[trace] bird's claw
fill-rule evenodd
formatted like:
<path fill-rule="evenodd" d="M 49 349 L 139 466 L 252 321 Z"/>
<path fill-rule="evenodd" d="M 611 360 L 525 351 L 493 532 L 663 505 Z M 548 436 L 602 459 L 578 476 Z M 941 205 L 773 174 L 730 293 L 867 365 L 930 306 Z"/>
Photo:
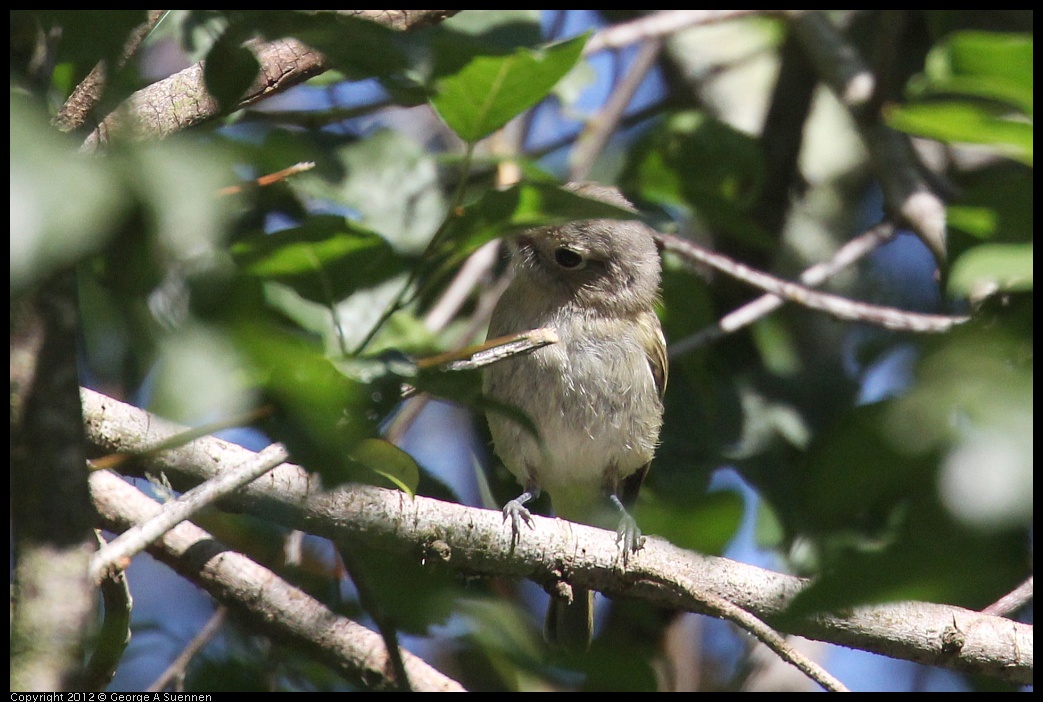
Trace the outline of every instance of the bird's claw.
<path fill-rule="evenodd" d="M 533 520 L 530 512 L 519 499 L 514 499 L 507 502 L 502 511 L 504 521 L 511 520 L 512 534 L 512 540 L 517 542 L 521 529 L 521 524 L 524 522 L 530 529 L 534 528 Z"/>
<path fill-rule="evenodd" d="M 622 555 L 624 566 L 628 563 L 629 558 L 631 554 L 636 552 L 643 548 L 646 540 L 637 524 L 635 519 L 625 512 L 617 528 L 616 537 L 616 541 L 620 548 Z"/>

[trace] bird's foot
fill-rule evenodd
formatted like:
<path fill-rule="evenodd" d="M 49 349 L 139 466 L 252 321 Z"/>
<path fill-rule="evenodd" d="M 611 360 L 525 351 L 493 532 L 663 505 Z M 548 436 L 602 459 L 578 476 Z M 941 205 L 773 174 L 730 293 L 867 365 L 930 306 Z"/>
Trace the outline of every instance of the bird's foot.
<path fill-rule="evenodd" d="M 539 491 L 531 489 L 525 491 L 518 497 L 506 503 L 502 511 L 504 521 L 510 519 L 512 531 L 512 544 L 517 542 L 520 534 L 522 522 L 530 528 L 534 528 L 531 512 L 523 505 L 538 496 Z"/>
<path fill-rule="evenodd" d="M 628 564 L 630 555 L 643 548 L 646 540 L 637 524 L 635 519 L 629 514 L 617 497 L 613 495 L 611 499 L 622 515 L 616 531 L 616 541 L 620 548 L 624 567 Z"/>

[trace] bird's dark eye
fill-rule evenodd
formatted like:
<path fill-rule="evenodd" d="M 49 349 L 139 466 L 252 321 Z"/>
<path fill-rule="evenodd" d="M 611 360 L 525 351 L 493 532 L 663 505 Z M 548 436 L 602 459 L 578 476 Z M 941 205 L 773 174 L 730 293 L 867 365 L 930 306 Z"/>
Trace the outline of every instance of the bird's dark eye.
<path fill-rule="evenodd" d="M 556 262 L 562 267 L 568 269 L 575 269 L 581 267 L 585 260 L 581 254 L 572 249 L 564 247 L 559 247 L 554 252 L 554 257 Z"/>

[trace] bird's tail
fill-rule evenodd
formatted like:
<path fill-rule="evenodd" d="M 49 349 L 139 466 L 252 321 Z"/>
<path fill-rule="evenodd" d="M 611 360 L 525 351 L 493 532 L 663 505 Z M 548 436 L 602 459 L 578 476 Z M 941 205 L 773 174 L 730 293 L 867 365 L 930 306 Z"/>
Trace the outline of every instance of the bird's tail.
<path fill-rule="evenodd" d="M 571 602 L 564 598 L 552 595 L 549 603 L 545 620 L 544 637 L 551 645 L 574 651 L 586 651 L 590 647 L 593 631 L 593 605 L 594 595 L 593 591 L 573 587 L 573 597 Z"/>

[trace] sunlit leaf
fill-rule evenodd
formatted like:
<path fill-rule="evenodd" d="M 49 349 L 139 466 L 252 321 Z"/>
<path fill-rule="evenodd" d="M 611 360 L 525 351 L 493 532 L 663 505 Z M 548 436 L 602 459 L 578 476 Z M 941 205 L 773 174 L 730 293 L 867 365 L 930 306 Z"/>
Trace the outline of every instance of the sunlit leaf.
<path fill-rule="evenodd" d="M 501 127 L 514 117 L 538 103 L 575 64 L 589 35 L 585 34 L 541 49 L 519 49 L 507 56 L 477 56 L 455 74 L 442 76 L 436 82 L 436 93 L 431 99 L 432 104 L 451 129 L 466 141 L 475 142 Z"/>
<path fill-rule="evenodd" d="M 405 263 L 380 236 L 338 216 L 315 216 L 307 219 L 301 226 L 265 235 L 261 234 L 235 244 L 232 249 L 233 256 L 247 274 L 290 286 L 304 298 L 324 304 L 330 304 L 345 298 L 356 291 L 385 282 L 405 270 Z"/>
<path fill-rule="evenodd" d="M 383 439 L 370 438 L 362 440 L 351 453 L 351 459 L 366 467 L 375 474 L 383 477 L 400 490 L 410 495 L 414 495 L 420 479 L 420 469 L 415 460 L 403 450 Z"/>
<path fill-rule="evenodd" d="M 1023 291 L 1032 290 L 1034 264 L 1032 243 L 1026 244 L 983 244 L 972 248 L 964 253 L 954 262 L 949 281 L 949 290 L 961 295 L 998 291 Z"/>
<path fill-rule="evenodd" d="M 948 142 L 994 145 L 1003 153 L 1031 165 L 1033 160 L 1033 128 L 1030 122 L 1010 118 L 993 106 L 965 101 L 940 101 L 893 106 L 885 112 L 886 123 L 895 128 L 916 135 Z"/>
<path fill-rule="evenodd" d="M 922 86 L 923 92 L 971 95 L 1007 103 L 1031 115 L 1033 110 L 1033 38 L 1022 34 L 962 31 L 953 33 L 930 51 L 925 63 L 926 84 Z"/>

